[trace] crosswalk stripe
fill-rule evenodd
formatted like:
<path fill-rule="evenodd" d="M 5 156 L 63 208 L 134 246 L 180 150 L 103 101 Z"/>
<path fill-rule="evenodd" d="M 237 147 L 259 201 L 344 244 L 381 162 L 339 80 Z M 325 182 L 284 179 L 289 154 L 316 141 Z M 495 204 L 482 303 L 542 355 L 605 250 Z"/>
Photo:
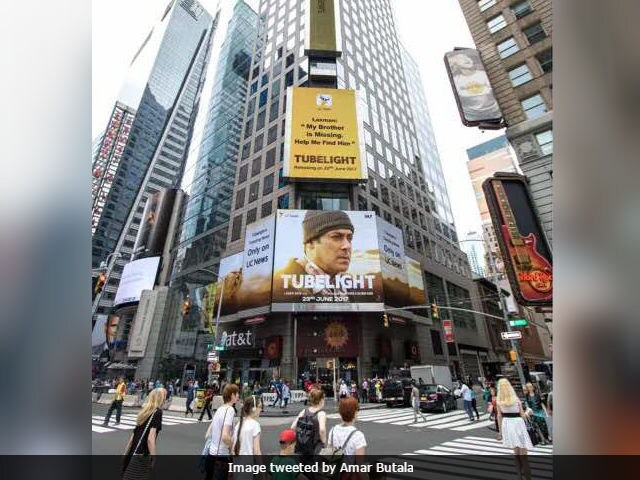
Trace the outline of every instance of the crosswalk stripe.
<path fill-rule="evenodd" d="M 423 455 L 444 454 L 489 455 L 513 455 L 512 449 L 502 446 L 501 441 L 491 438 L 472 436 L 468 436 L 459 439 L 448 441 L 430 448 L 417 450 L 412 453 Z M 529 448 L 528 453 L 533 456 L 530 460 L 531 467 L 544 472 L 553 470 L 552 461 L 545 460 L 542 456 L 549 456 L 553 455 L 552 446 Z M 486 462 L 501 463 L 505 463 L 496 457 L 495 459 Z"/>
<path fill-rule="evenodd" d="M 434 417 L 427 422 L 431 426 L 443 424 L 449 424 L 453 422 L 458 422 L 464 418 L 467 422 L 469 421 L 464 413 L 456 412 L 456 414 L 451 416 L 446 417 L 438 416 Z"/>
<path fill-rule="evenodd" d="M 101 433 L 103 433 L 113 431 L 113 429 L 100 426 L 92 424 L 92 432 Z"/>
<path fill-rule="evenodd" d="M 487 427 L 491 425 L 495 425 L 493 420 L 485 420 L 483 421 L 477 421 L 472 424 L 464 426 L 456 427 L 455 427 L 451 430 L 461 431 L 465 431 L 479 428 L 483 427 Z"/>
<path fill-rule="evenodd" d="M 179 419 L 177 420 L 171 417 L 165 416 L 163 414 L 162 424 L 168 426 L 181 424 L 186 423 Z M 136 419 L 137 417 L 132 415 L 128 415 L 126 416 L 124 415 L 121 417 L 123 421 L 125 420 L 134 424 L 136 423 Z M 193 422 L 186 422 L 189 423 L 195 423 Z"/>
<path fill-rule="evenodd" d="M 113 428 L 123 430 L 131 430 L 135 428 L 135 425 L 131 425 L 130 423 L 126 421 L 121 418 L 121 422 L 118 426 L 110 422 L 109 427 L 113 429 Z M 99 425 L 97 426 L 102 426 L 104 419 L 103 417 L 93 416 L 92 419 L 92 424 Z M 107 431 L 112 431 L 111 429 Z"/>
<path fill-rule="evenodd" d="M 475 445 L 483 447 L 482 448 L 494 446 L 500 446 L 503 444 L 499 441 L 494 439 L 485 439 L 485 441 L 475 439 L 471 439 L 467 437 L 459 439 L 455 441 Z M 554 447 L 550 446 L 536 446 L 532 449 L 529 449 L 529 451 L 538 451 L 544 453 L 552 453 Z"/>
<path fill-rule="evenodd" d="M 461 419 L 450 422 L 440 425 L 435 426 L 432 428 L 441 429 L 461 426 L 464 425 L 475 425 L 476 422 L 479 423 L 479 421 L 475 420 L 472 423 L 468 418 L 465 418 Z"/>
<path fill-rule="evenodd" d="M 413 419 L 414 415 L 412 411 L 411 413 L 403 414 L 405 415 L 394 416 L 390 418 L 386 418 L 381 420 L 373 420 L 374 423 L 390 423 L 392 422 L 405 420 L 410 418 Z"/>
<path fill-rule="evenodd" d="M 360 415 L 358 415 L 358 419 L 364 421 L 371 421 L 378 420 L 386 418 L 392 418 L 397 417 L 397 416 L 406 414 L 408 412 L 385 412 L 374 415 L 371 415 L 363 417 L 360 417 Z"/>

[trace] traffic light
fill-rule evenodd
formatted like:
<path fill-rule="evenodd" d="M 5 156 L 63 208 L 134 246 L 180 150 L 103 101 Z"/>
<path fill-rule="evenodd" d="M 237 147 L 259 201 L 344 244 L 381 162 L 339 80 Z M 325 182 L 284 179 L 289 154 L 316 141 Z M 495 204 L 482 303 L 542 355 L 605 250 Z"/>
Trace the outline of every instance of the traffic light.
<path fill-rule="evenodd" d="M 437 305 L 435 301 L 431 303 L 431 313 L 432 319 L 438 319 L 439 317 L 439 310 Z"/>
<path fill-rule="evenodd" d="M 389 321 L 388 316 L 386 312 L 384 312 L 383 315 L 383 326 L 386 328 L 390 327 L 389 326 Z"/>
<path fill-rule="evenodd" d="M 190 309 L 190 300 L 188 296 L 183 302 L 182 307 L 182 315 L 184 316 L 188 316 Z"/>
<path fill-rule="evenodd" d="M 509 356 L 511 361 L 515 362 L 517 359 L 517 354 L 515 350 L 509 350 Z"/>
<path fill-rule="evenodd" d="M 94 288 L 94 294 L 97 295 L 102 291 L 106 283 L 107 278 L 105 272 L 101 272 L 99 275 Z"/>

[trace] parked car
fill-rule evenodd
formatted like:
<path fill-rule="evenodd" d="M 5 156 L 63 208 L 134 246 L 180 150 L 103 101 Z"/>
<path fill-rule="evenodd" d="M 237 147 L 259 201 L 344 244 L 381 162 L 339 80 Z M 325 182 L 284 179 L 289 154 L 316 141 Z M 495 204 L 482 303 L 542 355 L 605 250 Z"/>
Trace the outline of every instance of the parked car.
<path fill-rule="evenodd" d="M 456 397 L 452 391 L 444 385 L 436 384 L 419 385 L 420 399 L 420 411 L 429 411 L 438 410 L 444 413 L 448 411 L 457 409 Z"/>
<path fill-rule="evenodd" d="M 386 403 L 387 407 L 399 406 L 411 406 L 410 396 L 412 387 L 410 378 L 401 378 L 403 379 L 389 380 L 385 381 L 382 392 L 383 396 L 383 401 Z"/>

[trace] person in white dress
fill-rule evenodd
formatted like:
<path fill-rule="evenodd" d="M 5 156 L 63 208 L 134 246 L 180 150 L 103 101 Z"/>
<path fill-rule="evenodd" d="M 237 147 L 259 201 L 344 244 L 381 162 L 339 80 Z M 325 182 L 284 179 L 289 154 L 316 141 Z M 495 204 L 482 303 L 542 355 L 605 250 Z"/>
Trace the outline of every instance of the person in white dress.
<path fill-rule="evenodd" d="M 244 400 L 240 422 L 236 425 L 233 435 L 233 447 L 232 451 L 235 456 L 234 463 L 249 465 L 255 464 L 254 457 L 261 457 L 261 427 L 258 421 L 259 416 L 262 409 L 262 402 L 259 397 L 252 395 Z M 234 479 L 244 479 L 249 480 L 253 479 L 253 474 L 249 473 L 234 473 Z"/>
<path fill-rule="evenodd" d="M 528 434 L 525 421 L 527 417 L 522 407 L 521 402 L 509 381 L 505 378 L 501 378 L 498 382 L 497 398 L 496 405 L 499 430 L 498 435 L 498 440 L 502 440 L 503 446 L 513 449 L 515 456 L 516 464 L 520 478 L 525 478 L 531 480 L 531 472 L 527 457 L 527 450 L 534 448 Z"/>

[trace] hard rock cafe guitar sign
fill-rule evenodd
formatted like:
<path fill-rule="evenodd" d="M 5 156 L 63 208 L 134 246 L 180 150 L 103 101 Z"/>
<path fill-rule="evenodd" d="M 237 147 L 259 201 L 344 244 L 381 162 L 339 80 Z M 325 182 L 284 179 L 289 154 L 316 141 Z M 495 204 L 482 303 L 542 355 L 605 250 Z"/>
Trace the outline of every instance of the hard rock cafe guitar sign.
<path fill-rule="evenodd" d="M 507 272 L 514 294 L 521 305 L 536 306 L 548 306 L 552 304 L 553 288 L 553 275 L 551 259 L 551 253 L 532 205 L 525 178 L 520 175 L 499 173 L 484 182 L 483 187 Z"/>

